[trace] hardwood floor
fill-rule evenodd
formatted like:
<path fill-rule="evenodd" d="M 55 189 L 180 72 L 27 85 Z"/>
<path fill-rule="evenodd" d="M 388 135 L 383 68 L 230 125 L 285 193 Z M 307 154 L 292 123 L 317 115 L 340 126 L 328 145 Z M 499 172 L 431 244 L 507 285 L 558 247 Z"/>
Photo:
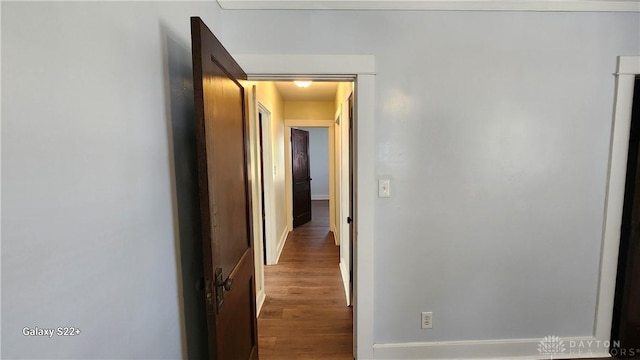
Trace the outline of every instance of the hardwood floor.
<path fill-rule="evenodd" d="M 312 221 L 295 229 L 289 235 L 278 265 L 265 266 L 265 279 L 266 299 L 258 320 L 259 348 L 260 360 L 310 359 L 317 360 L 352 360 L 353 339 L 352 308 L 347 306 L 339 266 L 339 250 L 329 229 L 329 216 L 328 201 L 312 201 Z"/>

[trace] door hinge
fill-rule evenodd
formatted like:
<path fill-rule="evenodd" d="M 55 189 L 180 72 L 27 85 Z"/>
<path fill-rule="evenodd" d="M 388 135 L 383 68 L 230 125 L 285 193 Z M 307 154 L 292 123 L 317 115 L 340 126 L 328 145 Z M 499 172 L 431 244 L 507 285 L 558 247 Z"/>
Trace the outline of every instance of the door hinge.
<path fill-rule="evenodd" d="M 219 267 L 215 269 L 216 301 L 216 313 L 219 313 L 224 303 L 224 280 L 222 276 L 222 269 L 223 268 Z"/>
<path fill-rule="evenodd" d="M 210 279 L 205 279 L 205 296 L 207 313 L 209 314 L 213 314 L 214 313 L 213 294 L 213 281 Z"/>

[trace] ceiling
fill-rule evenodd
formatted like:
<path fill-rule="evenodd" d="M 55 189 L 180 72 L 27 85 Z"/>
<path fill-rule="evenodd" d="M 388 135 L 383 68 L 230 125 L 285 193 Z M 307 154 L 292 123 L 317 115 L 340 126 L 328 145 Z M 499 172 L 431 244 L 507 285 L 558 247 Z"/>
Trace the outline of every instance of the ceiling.
<path fill-rule="evenodd" d="M 308 88 L 301 88 L 297 86 L 291 81 L 276 81 L 274 83 L 277 89 L 284 101 L 334 101 L 338 85 L 338 82 L 318 82 L 314 81 Z"/>

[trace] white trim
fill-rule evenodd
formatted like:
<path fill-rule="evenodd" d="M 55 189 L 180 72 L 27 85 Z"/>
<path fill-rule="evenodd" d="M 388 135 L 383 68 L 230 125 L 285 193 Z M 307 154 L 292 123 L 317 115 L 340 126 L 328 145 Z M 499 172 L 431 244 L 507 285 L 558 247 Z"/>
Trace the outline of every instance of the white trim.
<path fill-rule="evenodd" d="M 285 119 L 284 123 L 286 127 L 334 127 L 334 120 L 307 120 L 289 119 Z"/>
<path fill-rule="evenodd" d="M 311 200 L 330 200 L 330 196 L 327 194 L 320 194 L 314 195 L 312 194 L 311 196 Z"/>
<path fill-rule="evenodd" d="M 616 1 L 608 0 L 370 0 L 335 0 L 331 1 L 323 0 L 217 0 L 223 9 L 246 10 L 311 10 L 315 9 L 322 10 L 420 10 L 424 11 L 433 10 L 462 11 L 539 11 L 610 12 L 640 12 L 640 3 L 636 0 L 620 0 Z"/>
<path fill-rule="evenodd" d="M 283 232 L 280 237 L 279 241 L 277 245 L 277 250 L 274 264 L 278 263 L 287 239 L 288 238 L 289 230 L 285 227 Z"/>
<path fill-rule="evenodd" d="M 609 340 L 611 329 L 617 272 L 621 221 L 624 196 L 628 150 L 635 76 L 640 73 L 640 56 L 620 56 L 618 60 L 614 116 L 612 127 L 607 191 L 605 201 L 605 208 L 598 297 L 596 311 L 596 320 L 594 326 L 594 336 L 600 340 Z"/>
<path fill-rule="evenodd" d="M 475 341 L 451 341 L 374 344 L 374 360 L 424 359 L 533 359 L 549 358 L 549 355 L 539 355 L 538 346 L 542 338 L 532 338 L 528 339 L 487 340 Z M 595 344 L 595 337 L 573 337 L 571 338 L 560 338 L 564 343 L 566 351 L 562 354 L 553 355 L 553 359 L 564 359 L 610 357 L 606 349 Z M 578 354 L 578 344 L 587 342 L 591 340 L 592 348 L 582 348 L 584 353 Z M 571 353 L 571 342 L 573 342 L 574 353 Z"/>
<path fill-rule="evenodd" d="M 375 57 L 367 55 L 255 55 L 234 56 L 251 80 L 261 75 L 271 75 L 272 79 L 286 74 L 345 75 L 356 75 L 356 96 L 355 103 L 356 121 L 354 125 L 355 159 L 355 209 L 356 239 L 354 239 L 354 303 L 354 311 L 355 355 L 358 360 L 373 359 L 374 305 L 373 301 L 374 295 L 374 218 L 375 198 L 377 187 L 375 169 L 375 147 Z"/>
<path fill-rule="evenodd" d="M 335 75 L 335 69 L 342 69 L 339 75 L 371 74 L 375 73 L 375 57 L 370 55 L 280 55 L 276 54 L 264 55 L 241 54 L 232 56 L 246 72 L 249 80 L 262 79 L 264 75 L 273 79 L 273 75 L 308 75 L 314 79 L 322 78 L 317 75 Z"/>
<path fill-rule="evenodd" d="M 257 104 L 258 108 L 258 112 L 262 114 L 262 130 L 263 158 L 264 184 L 265 220 L 266 249 L 264 249 L 266 253 L 267 265 L 273 265 L 277 263 L 277 246 L 276 221 L 275 217 L 276 211 L 275 201 L 273 172 L 274 164 L 272 130 L 272 117 L 270 109 L 258 101 Z"/>
<path fill-rule="evenodd" d="M 617 75 L 636 75 L 640 74 L 640 56 L 618 56 L 618 64 Z"/>
<path fill-rule="evenodd" d="M 345 294 L 346 305 L 348 306 L 352 305 L 350 303 L 351 300 L 349 292 L 350 287 L 349 278 L 349 270 L 347 269 L 347 265 L 341 260 L 339 266 L 343 283 L 344 290 Z"/>
<path fill-rule="evenodd" d="M 264 277 L 264 253 L 262 217 L 262 207 L 261 184 L 263 180 L 260 173 L 260 157 L 258 123 L 258 105 L 255 85 L 251 85 L 249 92 L 248 111 L 250 124 L 249 131 L 250 171 L 251 183 L 252 209 L 253 241 L 255 272 L 257 315 L 259 314 L 264 297 L 265 282 Z"/>
<path fill-rule="evenodd" d="M 293 210 L 292 185 L 291 152 L 291 143 L 289 139 L 291 135 L 291 128 L 296 127 L 324 127 L 328 128 L 328 148 L 330 155 L 332 152 L 330 147 L 335 147 L 334 124 L 333 120 L 310 120 L 286 119 L 284 122 L 284 132 L 285 142 L 284 146 L 285 156 L 285 196 L 287 224 L 289 231 L 293 231 Z M 336 174 L 335 167 L 337 166 L 329 154 L 329 180 L 330 192 L 337 192 L 338 188 L 335 183 L 335 178 Z M 330 196 L 326 199 L 330 200 L 329 209 L 330 229 L 336 223 L 332 221 L 337 218 L 334 205 L 335 199 Z"/>
<path fill-rule="evenodd" d="M 361 360 L 373 358 L 374 328 L 374 224 L 375 218 L 374 214 L 377 186 L 375 164 L 375 134 L 375 75 L 358 75 L 355 85 L 355 121 L 353 125 L 354 145 L 354 195 L 354 223 L 356 227 L 353 249 L 354 273 L 354 328 L 356 337 L 354 343 L 356 347 L 356 358 Z"/>
<path fill-rule="evenodd" d="M 351 83 L 349 88 L 343 87 L 344 92 L 340 94 L 343 98 L 336 98 L 337 106 L 340 112 L 340 120 L 337 133 L 337 138 L 339 142 L 337 158 L 340 159 L 335 163 L 339 165 L 338 187 L 340 190 L 339 208 L 338 212 L 339 216 L 336 222 L 340 233 L 339 238 L 340 244 L 346 245 L 340 247 L 340 262 L 345 266 L 345 270 L 351 269 L 350 263 L 350 256 L 351 226 L 346 219 L 351 216 L 350 211 L 351 201 L 353 197 L 349 194 L 350 180 L 350 141 L 349 136 L 350 126 L 349 105 L 348 100 L 353 92 L 353 87 Z M 351 301 L 349 279 L 349 271 L 347 271 L 346 276 L 347 285 L 345 289 L 349 304 Z"/>
<path fill-rule="evenodd" d="M 266 299 L 266 294 L 263 287 L 263 289 L 262 290 L 258 292 L 258 294 L 256 302 L 256 318 L 259 317 L 262 307 L 263 306 Z"/>

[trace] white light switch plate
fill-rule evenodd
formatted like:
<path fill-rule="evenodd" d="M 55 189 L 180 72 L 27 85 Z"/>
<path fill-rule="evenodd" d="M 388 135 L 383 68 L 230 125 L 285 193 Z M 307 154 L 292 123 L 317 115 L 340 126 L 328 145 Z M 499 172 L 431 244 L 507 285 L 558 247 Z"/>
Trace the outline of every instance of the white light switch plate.
<path fill-rule="evenodd" d="M 390 180 L 388 179 L 379 179 L 378 197 L 383 198 L 389 197 L 391 196 L 390 191 Z"/>

